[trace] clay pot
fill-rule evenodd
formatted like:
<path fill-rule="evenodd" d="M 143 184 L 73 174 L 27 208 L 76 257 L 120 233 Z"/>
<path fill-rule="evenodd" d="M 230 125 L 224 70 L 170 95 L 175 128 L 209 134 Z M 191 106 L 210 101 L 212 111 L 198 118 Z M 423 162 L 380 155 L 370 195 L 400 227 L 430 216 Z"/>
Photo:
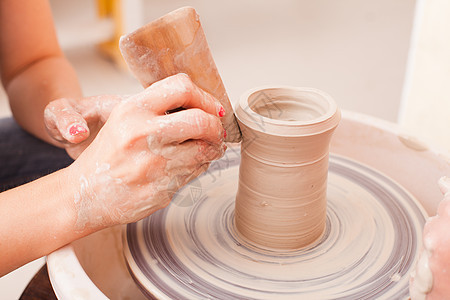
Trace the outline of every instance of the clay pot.
<path fill-rule="evenodd" d="M 331 137 L 340 120 L 340 112 L 332 98 L 324 92 L 310 88 L 288 87 L 270 87 L 248 91 L 242 96 L 236 110 L 236 115 L 242 132 L 241 159 L 239 175 L 239 183 L 235 207 L 235 221 L 238 232 L 247 240 L 260 246 L 271 249 L 295 249 L 304 247 L 319 239 L 323 233 L 326 225 L 326 199 L 329 147 Z"/>

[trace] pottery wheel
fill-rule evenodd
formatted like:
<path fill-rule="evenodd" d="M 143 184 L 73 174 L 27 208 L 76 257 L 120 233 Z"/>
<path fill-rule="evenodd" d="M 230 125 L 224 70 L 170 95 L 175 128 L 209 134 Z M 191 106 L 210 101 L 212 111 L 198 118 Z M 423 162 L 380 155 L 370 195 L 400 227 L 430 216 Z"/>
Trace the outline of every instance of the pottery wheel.
<path fill-rule="evenodd" d="M 145 219 L 127 226 L 124 232 L 124 250 L 130 273 L 146 295 L 151 298 L 188 299 L 368 299 L 403 299 L 408 297 L 408 287 L 409 273 L 417 257 L 426 213 L 417 200 L 394 181 L 373 169 L 345 157 L 331 156 L 329 170 L 327 224 L 325 233 L 316 243 L 300 250 L 290 251 L 271 251 L 252 244 L 241 238 L 234 225 L 234 202 L 238 181 L 239 155 L 236 149 L 230 149 L 224 158 L 214 163 L 209 171 L 180 190 L 169 206 Z"/>

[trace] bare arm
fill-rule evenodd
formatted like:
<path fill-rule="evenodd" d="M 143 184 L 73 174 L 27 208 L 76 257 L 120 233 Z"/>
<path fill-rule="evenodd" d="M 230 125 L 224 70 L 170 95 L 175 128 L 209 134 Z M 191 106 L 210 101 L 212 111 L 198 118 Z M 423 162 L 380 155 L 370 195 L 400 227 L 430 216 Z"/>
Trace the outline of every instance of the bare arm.
<path fill-rule="evenodd" d="M 63 97 L 76 99 L 81 97 L 81 90 L 74 70 L 61 51 L 57 41 L 49 5 L 46 0 L 0 0 L 0 57 L 1 79 L 9 98 L 11 109 L 16 120 L 24 129 L 36 136 L 52 144 L 58 144 L 47 133 L 44 123 L 44 110 L 47 104 L 53 100 Z"/>
<path fill-rule="evenodd" d="M 142 92 L 127 99 L 116 106 L 105 124 L 92 142 L 73 164 L 66 168 L 30 183 L 0 194 L 0 276 L 36 258 L 43 256 L 72 241 L 106 227 L 137 221 L 168 205 L 174 193 L 181 187 L 207 169 L 210 162 L 222 156 L 225 149 L 224 132 L 218 113 L 223 109 L 218 101 L 194 85 L 186 75 L 176 75 L 153 85 Z M 186 110 L 166 115 L 165 111 L 184 106 Z"/>
<path fill-rule="evenodd" d="M 88 234 L 94 230 L 75 231 L 73 227 L 75 223 L 75 211 L 73 203 L 74 185 L 67 176 L 68 170 L 64 169 L 30 183 L 0 194 L 0 253 L 0 277 L 28 262 L 43 256 L 78 238 Z"/>

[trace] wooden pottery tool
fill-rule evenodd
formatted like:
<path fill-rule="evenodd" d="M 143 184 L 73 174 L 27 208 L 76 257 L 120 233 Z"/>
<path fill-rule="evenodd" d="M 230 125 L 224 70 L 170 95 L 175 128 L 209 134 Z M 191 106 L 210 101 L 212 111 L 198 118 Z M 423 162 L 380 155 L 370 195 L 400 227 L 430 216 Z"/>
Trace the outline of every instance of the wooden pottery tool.
<path fill-rule="evenodd" d="M 226 142 L 240 142 L 241 134 L 230 102 L 212 56 L 203 30 L 198 15 L 194 9 L 189 7 L 182 7 L 122 37 L 119 44 L 122 55 L 132 72 L 145 88 L 157 81 L 178 73 L 187 73 L 195 84 L 217 98 L 221 102 L 227 114 L 222 118 L 222 122 L 227 132 Z"/>

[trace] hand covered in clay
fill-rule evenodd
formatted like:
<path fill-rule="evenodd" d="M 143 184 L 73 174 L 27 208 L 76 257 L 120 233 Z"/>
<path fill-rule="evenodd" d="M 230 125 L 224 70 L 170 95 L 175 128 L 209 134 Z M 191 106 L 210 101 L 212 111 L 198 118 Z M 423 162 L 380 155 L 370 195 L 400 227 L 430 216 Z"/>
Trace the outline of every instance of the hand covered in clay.
<path fill-rule="evenodd" d="M 47 130 L 52 137 L 63 144 L 67 152 L 72 158 L 76 159 L 92 141 L 95 137 L 100 129 L 106 121 L 115 105 L 125 98 L 117 95 L 101 95 L 75 100 L 76 99 L 63 98 L 52 101 L 47 106 L 44 112 L 44 119 Z"/>
<path fill-rule="evenodd" d="M 96 228 L 137 221 L 168 205 L 175 192 L 188 182 L 209 168 L 210 162 L 221 157 L 226 149 L 224 142 L 224 132 L 219 115 L 223 115 L 223 108 L 216 99 L 193 84 L 187 75 L 179 74 L 155 83 L 139 94 L 132 96 L 117 104 L 95 139 L 69 168 L 70 177 L 73 181 L 75 197 L 74 204 L 77 216 L 76 227 L 81 230 L 89 226 Z M 167 115 L 167 112 L 181 107 L 185 109 Z"/>
<path fill-rule="evenodd" d="M 416 269 L 411 276 L 410 288 L 411 300 L 422 299 L 449 299 L 450 291 L 450 236 L 449 232 L 450 226 L 450 178 L 444 177 L 439 180 L 440 189 L 444 194 L 444 199 L 440 202 L 436 216 L 430 218 L 425 225 L 424 229 L 423 238 L 424 249 L 420 256 Z"/>

